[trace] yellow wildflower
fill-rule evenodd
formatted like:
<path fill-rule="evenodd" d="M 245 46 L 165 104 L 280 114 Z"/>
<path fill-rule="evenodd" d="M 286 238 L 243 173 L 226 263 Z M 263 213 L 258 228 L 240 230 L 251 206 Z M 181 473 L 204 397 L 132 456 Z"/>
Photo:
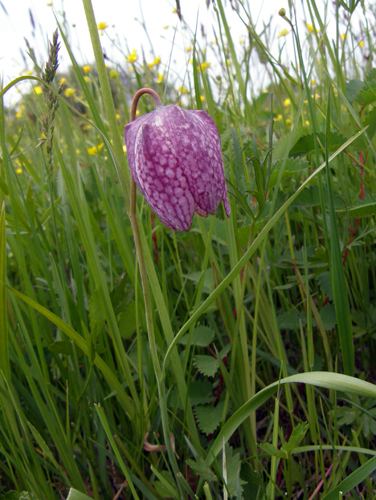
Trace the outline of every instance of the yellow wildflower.
<path fill-rule="evenodd" d="M 277 39 L 281 37 L 283 37 L 290 33 L 290 30 L 284 29 L 282 29 L 277 36 Z"/>
<path fill-rule="evenodd" d="M 116 113 L 116 119 L 120 120 L 118 119 L 120 119 L 120 114 Z"/>
<path fill-rule="evenodd" d="M 132 63 L 136 62 L 137 60 L 137 54 L 135 48 L 131 53 L 126 60 L 127 62 Z"/>
<path fill-rule="evenodd" d="M 22 174 L 23 171 L 22 168 L 17 168 L 15 172 L 16 172 L 17 175 Z"/>
<path fill-rule="evenodd" d="M 185 49 L 187 51 L 185 52 L 189 52 L 188 53 L 192 51 L 192 47 L 190 46 Z"/>
<path fill-rule="evenodd" d="M 52 6 L 52 2 L 49 2 L 45 5 L 49 6 Z"/>
<path fill-rule="evenodd" d="M 25 72 L 26 77 L 27 76 L 30 76 L 31 75 L 33 71 L 31 70 L 29 70 Z"/>
<path fill-rule="evenodd" d="M 315 34 L 320 32 L 318 31 L 311 25 L 306 22 L 306 24 L 305 22 L 308 31 L 312 34 Z"/>
<path fill-rule="evenodd" d="M 364 40 L 361 40 L 359 43 L 359 47 L 362 48 L 364 47 Z"/>
<path fill-rule="evenodd" d="M 125 145 L 123 145 L 123 151 L 125 155 L 127 153 L 127 149 Z"/>
<path fill-rule="evenodd" d="M 158 74 L 157 83 L 161 83 L 163 80 L 163 76 L 162 74 Z"/>
<path fill-rule="evenodd" d="M 64 77 L 62 77 L 59 82 L 59 85 L 65 85 L 66 81 L 66 78 Z"/>
<path fill-rule="evenodd" d="M 23 115 L 22 111 L 20 109 L 15 115 L 16 118 L 21 118 Z"/>
<path fill-rule="evenodd" d="M 178 89 L 179 92 L 183 95 L 187 94 L 188 91 L 187 90 L 184 86 L 180 86 Z"/>
<path fill-rule="evenodd" d="M 307 120 L 305 120 L 305 125 L 308 126 L 310 125 L 310 122 Z"/>
<path fill-rule="evenodd" d="M 115 79 L 119 77 L 119 76 L 118 72 L 114 69 L 110 70 L 109 74 L 110 78 L 111 78 Z"/>
<path fill-rule="evenodd" d="M 311 81 L 311 85 L 316 85 L 316 83 L 317 83 L 315 79 L 312 79 Z"/>
<path fill-rule="evenodd" d="M 205 99 L 206 98 L 202 95 L 200 95 L 200 99 L 202 103 Z"/>
<path fill-rule="evenodd" d="M 287 126 L 291 126 L 292 124 L 292 123 L 291 119 L 286 119 L 286 124 Z"/>
<path fill-rule="evenodd" d="M 201 69 L 203 72 L 207 70 L 210 66 L 210 63 L 209 62 L 205 62 L 201 64 Z M 199 68 L 200 67 L 196 68 L 199 69 Z"/>
<path fill-rule="evenodd" d="M 92 147 L 87 149 L 87 153 L 90 155 L 95 155 L 99 152 L 98 151 L 96 146 Z"/>
<path fill-rule="evenodd" d="M 42 87 L 40 86 L 36 86 L 34 89 L 35 93 L 38 95 L 40 95 L 43 91 L 42 92 Z"/>
<path fill-rule="evenodd" d="M 97 24 L 97 28 L 99 32 L 100 35 L 103 35 L 104 30 L 107 28 L 108 28 L 108 24 L 105 22 L 101 22 Z"/>
<path fill-rule="evenodd" d="M 240 41 L 239 39 L 239 44 L 244 45 L 244 41 L 242 38 Z"/>
<path fill-rule="evenodd" d="M 83 69 L 84 73 L 89 73 L 91 71 L 91 67 L 90 65 L 87 65 L 83 66 Z"/>
<path fill-rule="evenodd" d="M 290 106 L 291 102 L 292 101 L 288 98 L 287 98 L 283 101 L 283 105 L 286 107 Z"/>
<path fill-rule="evenodd" d="M 88 84 L 90 82 L 90 78 L 89 77 L 85 75 L 84 78 L 85 82 Z"/>
<path fill-rule="evenodd" d="M 346 40 L 347 36 L 347 35 L 348 34 L 344 33 L 340 35 L 341 40 L 344 41 Z"/>
<path fill-rule="evenodd" d="M 153 65 L 157 66 L 160 62 L 161 60 L 161 58 L 160 57 L 156 57 L 153 63 Z"/>
<path fill-rule="evenodd" d="M 137 116 L 141 113 L 140 112 L 137 108 L 136 112 L 136 116 Z"/>
<path fill-rule="evenodd" d="M 280 121 L 282 119 L 282 115 L 281 114 L 277 114 L 279 115 L 275 118 L 274 117 L 274 121 Z"/>
<path fill-rule="evenodd" d="M 74 95 L 76 91 L 74 88 L 69 87 L 64 91 L 64 95 L 67 97 L 70 97 Z"/>
<path fill-rule="evenodd" d="M 172 11 L 172 13 L 177 13 L 177 9 L 174 8 Z"/>
<path fill-rule="evenodd" d="M 168 29 L 169 27 L 169 25 L 166 25 L 162 28 L 164 29 Z"/>

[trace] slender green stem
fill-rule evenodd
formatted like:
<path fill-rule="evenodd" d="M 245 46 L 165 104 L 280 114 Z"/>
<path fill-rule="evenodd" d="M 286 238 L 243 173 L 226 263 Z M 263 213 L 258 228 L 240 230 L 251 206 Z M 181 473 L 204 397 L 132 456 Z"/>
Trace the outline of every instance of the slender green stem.
<path fill-rule="evenodd" d="M 162 372 L 160 363 L 158 357 L 152 313 L 151 301 L 147 274 L 139 229 L 136 212 L 136 184 L 131 174 L 130 179 L 130 196 L 129 215 L 134 239 L 141 281 L 144 300 L 147 330 L 152 361 L 157 383 L 158 390 L 163 432 L 166 446 L 169 457 L 174 472 L 176 475 L 179 471 L 174 452 L 170 438 L 167 409 L 166 400 L 165 387 L 162 378 Z M 135 95 L 131 106 L 130 115 L 130 122 L 134 121 L 136 115 L 137 105 L 140 97 L 144 94 L 150 94 L 154 99 L 157 108 L 163 105 L 158 95 L 152 89 L 144 88 L 138 91 Z M 179 491 L 181 488 L 180 483 L 178 482 Z"/>

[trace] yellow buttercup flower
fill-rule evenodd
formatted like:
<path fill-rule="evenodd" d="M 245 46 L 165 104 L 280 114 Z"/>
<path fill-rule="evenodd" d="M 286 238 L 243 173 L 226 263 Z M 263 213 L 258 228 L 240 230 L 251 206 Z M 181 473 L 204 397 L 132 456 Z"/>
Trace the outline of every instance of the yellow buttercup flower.
<path fill-rule="evenodd" d="M 308 31 L 312 34 L 315 34 L 320 32 L 318 31 L 311 25 L 306 22 L 306 24 L 305 22 Z"/>
<path fill-rule="evenodd" d="M 41 86 L 37 86 L 33 88 L 35 89 L 34 90 L 37 95 L 40 95 L 43 91 Z"/>
<path fill-rule="evenodd" d="M 90 148 L 87 149 L 88 154 L 91 155 L 95 155 L 101 150 L 104 145 L 104 143 L 100 143 L 98 146 L 94 146 Z"/>
<path fill-rule="evenodd" d="M 25 72 L 26 77 L 27 76 L 29 76 L 34 72 L 32 70 L 29 70 Z"/>
<path fill-rule="evenodd" d="M 64 77 L 62 77 L 59 82 L 59 85 L 65 85 L 66 81 L 66 78 Z"/>
<path fill-rule="evenodd" d="M 361 40 L 359 43 L 359 47 L 362 48 L 364 47 L 364 40 Z"/>
<path fill-rule="evenodd" d="M 101 22 L 97 24 L 97 28 L 101 35 L 102 35 L 104 30 L 107 28 L 108 28 L 108 24 L 105 22 Z"/>
<path fill-rule="evenodd" d="M 291 102 L 292 101 L 288 98 L 287 98 L 283 101 L 283 105 L 286 107 L 290 106 Z"/>
<path fill-rule="evenodd" d="M 280 113 L 275 119 L 274 117 L 274 121 L 278 121 L 282 120 L 282 116 Z"/>
<path fill-rule="evenodd" d="M 15 172 L 16 172 L 17 175 L 22 174 L 23 171 L 22 168 L 17 168 Z"/>
<path fill-rule="evenodd" d="M 163 80 L 163 76 L 162 74 L 158 74 L 157 81 L 157 83 L 161 83 Z"/>
<path fill-rule="evenodd" d="M 125 145 L 123 145 L 123 151 L 125 155 L 127 153 L 127 149 Z"/>
<path fill-rule="evenodd" d="M 347 36 L 347 35 L 348 34 L 344 33 L 340 35 L 341 40 L 344 41 L 346 40 Z"/>
<path fill-rule="evenodd" d="M 185 49 L 187 51 L 185 52 L 189 52 L 188 53 L 192 51 L 192 47 L 190 46 Z"/>
<path fill-rule="evenodd" d="M 70 97 L 74 95 L 76 91 L 74 88 L 72 88 L 68 87 L 64 92 L 64 94 L 66 97 Z"/>
<path fill-rule="evenodd" d="M 205 99 L 206 98 L 202 95 L 200 95 L 200 99 L 202 103 Z"/>
<path fill-rule="evenodd" d="M 131 53 L 126 60 L 127 62 L 132 63 L 136 62 L 137 60 L 137 54 L 135 48 Z"/>
<path fill-rule="evenodd" d="M 187 94 L 188 91 L 187 90 L 184 86 L 180 86 L 178 89 L 179 92 L 183 95 Z"/>
<path fill-rule="evenodd" d="M 87 65 L 83 66 L 83 69 L 84 73 L 89 73 L 91 71 L 91 67 L 90 65 Z"/>
<path fill-rule="evenodd" d="M 283 37 L 290 33 L 290 30 L 284 29 L 282 29 L 277 36 L 277 39 L 281 37 Z"/>
<path fill-rule="evenodd" d="M 205 62 L 201 64 L 201 69 L 203 72 L 207 70 L 210 66 L 210 63 L 209 62 Z M 199 70 L 199 67 L 198 68 Z"/>

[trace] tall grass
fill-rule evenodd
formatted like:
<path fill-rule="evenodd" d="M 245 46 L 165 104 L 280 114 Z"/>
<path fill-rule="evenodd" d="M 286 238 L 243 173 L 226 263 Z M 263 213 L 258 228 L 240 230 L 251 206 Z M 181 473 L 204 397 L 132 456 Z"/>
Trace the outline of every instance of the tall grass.
<path fill-rule="evenodd" d="M 214 52 L 218 55 L 217 74 L 208 48 L 201 47 L 196 32 L 192 30 L 192 66 L 187 67 L 186 89 L 165 77 L 171 73 L 166 60 L 148 63 L 131 57 L 118 68 L 106 68 L 91 0 L 83 0 L 95 58 L 89 72 L 78 64 L 61 25 L 58 33 L 72 60 L 69 74 L 55 74 L 59 43 L 54 37 L 42 73 L 18 78 L 1 91 L 1 100 L 10 87 L 32 81 L 33 90 L 25 93 L 16 108 L 6 109 L 1 103 L 0 124 L 0 347 L 1 499 L 39 499 L 189 498 L 300 499 L 376 498 L 373 476 L 376 468 L 375 304 L 375 132 L 376 74 L 371 65 L 375 34 L 370 27 L 372 11 L 358 2 L 334 6 L 336 29 L 334 44 L 327 33 L 327 19 L 313 0 L 303 2 L 307 26 L 299 25 L 294 7 L 279 13 L 293 44 L 289 69 L 273 53 L 267 27 L 261 31 L 253 24 L 251 12 L 239 0 L 237 13 L 248 30 L 249 39 L 239 48 L 228 23 L 226 5 L 220 0 L 211 6 L 217 17 Z M 123 133 L 133 94 L 141 87 L 154 88 L 165 102 L 208 111 L 219 129 L 232 212 L 227 220 L 222 207 L 206 220 L 196 215 L 190 232 L 173 233 L 163 226 L 138 192 L 134 208 L 130 213 L 130 182 Z M 257 56 L 269 82 L 263 92 L 258 89 L 248 66 Z M 144 263 L 141 283 L 133 238 L 137 225 Z M 138 106 L 141 114 L 154 109 L 145 95 Z"/>

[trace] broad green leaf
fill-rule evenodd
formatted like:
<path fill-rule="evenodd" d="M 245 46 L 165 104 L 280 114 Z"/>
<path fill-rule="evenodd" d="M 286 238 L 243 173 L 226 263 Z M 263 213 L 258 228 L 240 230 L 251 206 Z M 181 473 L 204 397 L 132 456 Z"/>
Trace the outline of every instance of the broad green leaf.
<path fill-rule="evenodd" d="M 217 428 L 220 424 L 222 420 L 223 413 L 225 402 L 220 402 L 216 407 L 209 405 L 200 405 L 195 407 L 194 411 L 200 430 L 206 434 L 212 434 Z"/>
<path fill-rule="evenodd" d="M 214 331 L 210 327 L 202 326 L 201 325 L 195 329 L 192 336 L 191 341 L 192 345 L 199 347 L 206 347 L 210 345 L 213 340 L 214 336 Z M 186 345 L 188 341 L 189 335 L 187 334 L 180 339 L 179 344 Z"/>
<path fill-rule="evenodd" d="M 364 82 L 358 79 L 353 79 L 346 83 L 346 84 L 345 88 L 347 97 L 350 103 L 353 103 L 354 100 L 357 96 L 364 84 Z"/>
<path fill-rule="evenodd" d="M 212 356 L 206 355 L 196 355 L 193 359 L 193 363 L 200 372 L 206 376 L 213 377 L 217 371 L 219 367 L 219 363 L 217 359 Z"/>
<path fill-rule="evenodd" d="M 321 150 L 325 143 L 325 135 L 322 131 L 316 135 L 313 133 L 308 134 L 301 137 L 290 151 L 290 156 L 299 156 L 309 154 L 315 151 L 315 141 L 318 141 L 319 150 L 320 148 Z M 346 139 L 343 135 L 337 132 L 330 132 L 330 152 L 334 151 L 344 143 Z"/>
<path fill-rule="evenodd" d="M 210 482 L 214 482 L 218 481 L 218 480 L 215 474 L 210 468 L 205 465 L 205 462 L 203 458 L 203 457 L 198 456 L 196 460 L 188 459 L 186 463 L 194 472 L 200 476 L 200 478 L 206 481 Z"/>
<path fill-rule="evenodd" d="M 202 404 L 206 404 L 210 403 L 214 401 L 213 390 L 213 385 L 207 380 L 195 380 L 189 383 L 188 394 L 190 398 L 191 404 L 194 406 Z"/>

